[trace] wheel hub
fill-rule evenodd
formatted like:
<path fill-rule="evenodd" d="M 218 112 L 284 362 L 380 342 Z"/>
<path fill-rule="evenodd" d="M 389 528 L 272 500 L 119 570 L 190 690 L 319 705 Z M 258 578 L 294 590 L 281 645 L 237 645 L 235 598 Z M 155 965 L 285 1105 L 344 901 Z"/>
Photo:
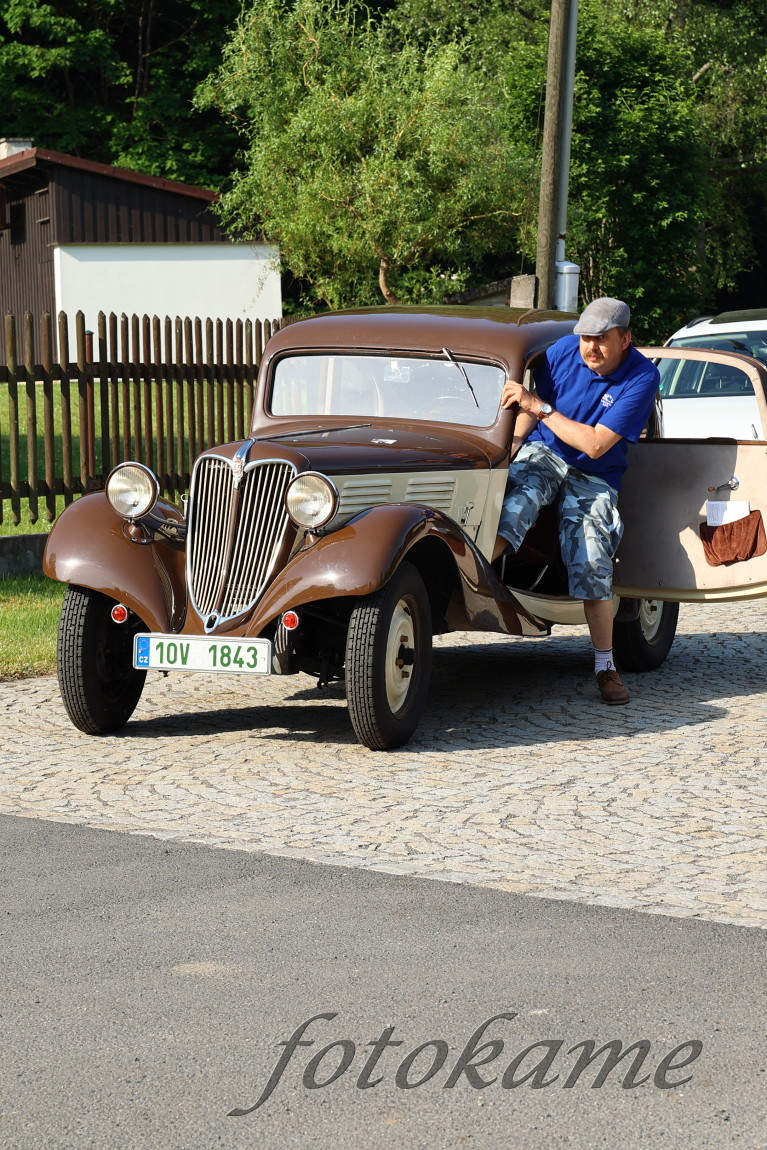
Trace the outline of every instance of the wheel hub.
<path fill-rule="evenodd" d="M 663 605 L 662 601 L 644 599 L 640 601 L 639 614 L 639 619 L 642 632 L 646 640 L 651 641 L 655 638 L 661 623 L 663 612 Z"/>
<path fill-rule="evenodd" d="M 411 682 L 412 668 L 415 663 L 415 631 L 410 610 L 405 600 L 401 599 L 397 604 L 392 615 L 387 641 L 385 679 L 387 699 L 392 712 L 397 712 L 404 705 Z"/>

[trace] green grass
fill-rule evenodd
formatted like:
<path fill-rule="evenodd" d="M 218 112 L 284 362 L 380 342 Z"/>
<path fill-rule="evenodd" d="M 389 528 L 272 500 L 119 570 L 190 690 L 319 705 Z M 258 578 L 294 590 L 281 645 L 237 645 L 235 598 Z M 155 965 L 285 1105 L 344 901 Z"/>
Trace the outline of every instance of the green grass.
<path fill-rule="evenodd" d="M 0 449 L 2 453 L 2 477 L 7 480 L 10 474 L 10 386 L 3 382 L 0 386 Z M 18 384 L 17 390 L 20 468 L 23 478 L 27 478 L 28 428 L 28 404 L 26 384 Z M 61 474 L 63 463 L 63 431 L 62 400 L 60 386 L 57 382 L 53 387 L 54 459 L 57 474 Z M 42 383 L 35 383 L 34 388 L 37 436 L 35 441 L 38 473 L 42 476 L 44 472 L 44 390 Z M 72 384 L 70 390 L 71 418 L 71 429 L 75 474 L 79 468 L 79 399 L 76 384 Z M 96 417 L 100 421 L 100 396 L 97 387 L 94 393 Z"/>
<path fill-rule="evenodd" d="M 46 519 L 47 511 L 44 501 L 39 501 L 38 505 L 37 522 L 32 522 L 29 507 L 26 500 L 21 501 L 19 524 L 13 524 L 10 499 L 3 502 L 3 518 L 0 524 L 0 536 L 20 534 L 30 534 L 45 533 L 49 531 L 54 521 Z M 56 496 L 56 516 L 58 516 L 65 507 L 64 496 Z"/>
<path fill-rule="evenodd" d="M 56 638 L 58 622 L 65 586 L 48 579 L 40 573 L 0 579 L 0 681 L 23 678 L 48 673 L 56 669 Z"/>

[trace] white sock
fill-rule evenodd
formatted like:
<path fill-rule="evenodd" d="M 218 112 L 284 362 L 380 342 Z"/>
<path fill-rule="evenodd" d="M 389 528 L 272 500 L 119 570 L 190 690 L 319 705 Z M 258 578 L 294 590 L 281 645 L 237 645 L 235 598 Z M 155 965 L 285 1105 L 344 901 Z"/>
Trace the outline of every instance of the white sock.
<path fill-rule="evenodd" d="M 595 674 L 605 670 L 615 670 L 612 648 L 605 650 L 594 648 Z"/>

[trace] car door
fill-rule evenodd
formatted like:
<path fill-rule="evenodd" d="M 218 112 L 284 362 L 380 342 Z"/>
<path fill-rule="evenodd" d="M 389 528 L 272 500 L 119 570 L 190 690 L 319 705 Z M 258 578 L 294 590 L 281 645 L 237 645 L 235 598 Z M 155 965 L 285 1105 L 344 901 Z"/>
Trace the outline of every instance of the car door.
<path fill-rule="evenodd" d="M 714 531 L 715 540 L 724 542 L 767 519 L 767 369 L 757 361 L 737 354 L 690 348 L 643 349 L 644 353 L 659 363 L 664 378 L 695 388 L 696 381 L 703 398 L 709 398 L 718 378 L 729 395 L 752 394 L 757 404 L 751 431 L 759 432 L 759 438 L 735 438 L 722 434 L 722 419 L 713 412 L 710 427 L 693 420 L 698 438 L 645 438 L 630 447 L 619 507 L 626 528 L 616 558 L 615 591 L 622 596 L 679 601 L 740 600 L 767 596 L 767 552 L 715 565 L 707 558 L 700 526 L 707 524 L 707 512 L 725 519 L 751 511 L 759 513 L 737 529 L 727 525 Z M 700 418 L 706 413 L 701 403 Z M 694 396 L 685 402 L 696 403 Z"/>

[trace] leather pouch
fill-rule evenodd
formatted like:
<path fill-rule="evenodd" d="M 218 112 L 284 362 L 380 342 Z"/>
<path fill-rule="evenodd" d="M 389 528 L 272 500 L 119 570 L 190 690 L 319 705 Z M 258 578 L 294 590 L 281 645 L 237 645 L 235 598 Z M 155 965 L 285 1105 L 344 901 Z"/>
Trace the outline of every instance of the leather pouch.
<path fill-rule="evenodd" d="M 709 526 L 703 522 L 700 526 L 700 534 L 707 563 L 712 566 L 727 565 L 767 553 L 767 537 L 761 512 L 756 509 L 743 518 L 736 521 L 715 526 Z"/>

